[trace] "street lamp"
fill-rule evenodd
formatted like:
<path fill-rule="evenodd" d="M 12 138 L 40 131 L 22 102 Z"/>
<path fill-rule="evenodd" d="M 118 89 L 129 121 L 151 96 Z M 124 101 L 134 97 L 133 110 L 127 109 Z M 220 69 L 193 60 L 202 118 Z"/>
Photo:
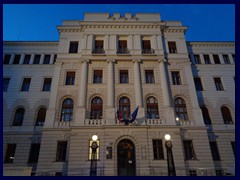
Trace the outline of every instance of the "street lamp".
<path fill-rule="evenodd" d="M 93 141 L 91 145 L 92 152 L 91 155 L 91 159 L 90 172 L 90 176 L 96 176 L 97 174 L 97 164 L 96 151 L 98 147 L 99 147 L 97 143 L 98 137 L 97 135 L 93 135 L 92 137 L 92 141 Z"/>
<path fill-rule="evenodd" d="M 168 171 L 168 176 L 176 176 L 174 161 L 172 151 L 172 142 L 169 140 L 171 140 L 171 136 L 168 134 L 166 134 L 165 137 L 165 146 L 167 151 L 167 155 Z"/>

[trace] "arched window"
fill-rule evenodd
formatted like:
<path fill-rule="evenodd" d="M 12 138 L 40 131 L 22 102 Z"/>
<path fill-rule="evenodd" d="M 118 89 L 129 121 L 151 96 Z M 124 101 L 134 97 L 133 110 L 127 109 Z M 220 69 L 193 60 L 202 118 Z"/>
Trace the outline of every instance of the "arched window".
<path fill-rule="evenodd" d="M 121 97 L 123 98 L 120 98 L 119 103 L 119 113 L 121 114 L 122 118 L 127 118 L 129 117 L 131 112 L 130 111 L 130 102 L 129 98 L 125 97 Z"/>
<path fill-rule="evenodd" d="M 73 109 L 74 103 L 72 99 L 70 98 L 68 98 L 64 100 L 62 104 L 61 116 L 61 120 L 59 121 L 63 121 L 67 122 L 72 120 L 73 118 Z"/>
<path fill-rule="evenodd" d="M 103 103 L 102 99 L 99 97 L 94 97 L 91 102 L 91 114 L 90 119 L 102 119 L 102 115 Z"/>
<path fill-rule="evenodd" d="M 223 106 L 222 105 L 221 110 L 222 116 L 225 124 L 232 124 L 233 123 L 230 111 L 227 107 Z"/>
<path fill-rule="evenodd" d="M 45 121 L 46 113 L 46 108 L 43 107 L 39 109 L 37 114 L 36 123 L 35 125 L 38 126 L 43 126 Z"/>
<path fill-rule="evenodd" d="M 187 110 L 185 101 L 181 98 L 176 98 L 174 102 L 175 106 L 175 111 L 176 115 L 179 119 L 180 120 L 188 120 Z"/>
<path fill-rule="evenodd" d="M 201 107 L 201 108 L 204 121 L 205 124 L 208 125 L 206 124 L 211 124 L 211 119 L 209 115 L 208 109 L 204 106 Z"/>
<path fill-rule="evenodd" d="M 152 119 L 159 119 L 158 103 L 156 98 L 154 97 L 148 97 L 147 100 L 147 118 Z"/>
<path fill-rule="evenodd" d="M 15 113 L 13 121 L 12 126 L 22 126 L 23 118 L 24 120 L 25 109 L 21 107 L 19 108 L 15 111 Z"/>

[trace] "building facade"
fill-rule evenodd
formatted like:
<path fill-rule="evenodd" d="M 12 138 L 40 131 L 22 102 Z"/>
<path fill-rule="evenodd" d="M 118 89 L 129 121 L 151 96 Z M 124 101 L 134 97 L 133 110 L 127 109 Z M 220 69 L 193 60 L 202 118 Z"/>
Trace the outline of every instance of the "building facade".
<path fill-rule="evenodd" d="M 164 135 L 171 134 L 172 152 L 177 176 L 208 176 L 235 175 L 235 42 L 186 42 L 185 35 L 187 27 L 183 26 L 180 21 L 162 21 L 159 14 L 130 14 L 86 13 L 83 21 L 63 21 L 62 25 L 57 27 L 60 36 L 58 42 L 3 42 L 3 175 L 74 176 L 89 176 L 92 154 L 96 155 L 97 163 L 97 175 L 106 176 L 130 175 L 143 176 L 168 176 L 167 156 Z M 120 121 L 116 113 L 119 109 L 122 118 L 128 118 L 138 106 L 138 112 L 135 122 L 127 124 Z M 98 136 L 96 154 L 91 149 L 93 134 Z"/>

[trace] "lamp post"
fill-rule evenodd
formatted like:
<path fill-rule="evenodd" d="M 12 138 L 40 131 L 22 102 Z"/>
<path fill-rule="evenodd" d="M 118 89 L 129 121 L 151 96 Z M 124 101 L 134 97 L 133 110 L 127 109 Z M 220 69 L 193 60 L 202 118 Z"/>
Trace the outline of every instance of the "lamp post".
<path fill-rule="evenodd" d="M 167 151 L 167 155 L 168 171 L 168 176 L 176 176 L 174 161 L 172 151 L 172 142 L 170 141 L 171 137 L 169 134 L 166 134 L 165 137 L 165 146 Z"/>
<path fill-rule="evenodd" d="M 99 147 L 97 143 L 98 137 L 97 135 L 93 135 L 92 137 L 92 141 L 93 141 L 91 145 L 92 152 L 91 157 L 90 173 L 90 176 L 96 176 L 97 174 L 97 164 L 96 151 L 98 147 Z"/>

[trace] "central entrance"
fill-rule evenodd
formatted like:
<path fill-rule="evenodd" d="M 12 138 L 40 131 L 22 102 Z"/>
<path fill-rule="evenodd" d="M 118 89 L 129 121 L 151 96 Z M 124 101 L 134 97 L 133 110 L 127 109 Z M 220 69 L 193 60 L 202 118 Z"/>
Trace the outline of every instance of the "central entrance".
<path fill-rule="evenodd" d="M 122 139 L 118 144 L 117 148 L 117 152 L 118 172 L 118 176 L 135 176 L 136 174 L 135 170 L 136 166 L 135 161 L 135 148 L 133 142 L 128 139 Z"/>

